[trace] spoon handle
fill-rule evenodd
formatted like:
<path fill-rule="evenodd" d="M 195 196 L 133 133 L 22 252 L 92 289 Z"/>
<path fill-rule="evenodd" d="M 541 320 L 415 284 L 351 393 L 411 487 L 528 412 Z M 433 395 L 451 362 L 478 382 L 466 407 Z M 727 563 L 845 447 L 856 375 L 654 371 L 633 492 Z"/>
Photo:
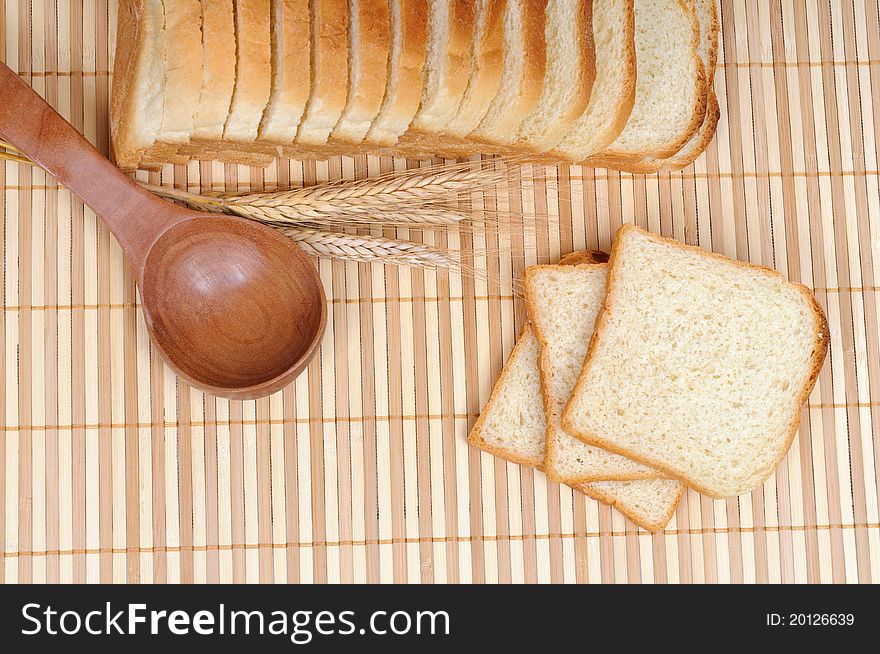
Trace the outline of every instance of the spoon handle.
<path fill-rule="evenodd" d="M 169 206 L 142 188 L 128 177 L 124 175 L 5 64 L 0 63 L 0 132 L 6 140 L 51 174 L 61 183 L 78 196 L 104 220 L 135 267 L 141 263 L 151 244 L 168 225 Z"/>

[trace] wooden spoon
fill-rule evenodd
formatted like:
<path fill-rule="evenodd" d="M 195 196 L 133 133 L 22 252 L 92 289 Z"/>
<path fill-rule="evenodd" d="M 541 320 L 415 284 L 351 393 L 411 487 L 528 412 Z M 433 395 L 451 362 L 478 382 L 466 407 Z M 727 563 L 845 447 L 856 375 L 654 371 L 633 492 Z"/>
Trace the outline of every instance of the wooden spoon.
<path fill-rule="evenodd" d="M 200 389 L 235 400 L 260 397 L 279 390 L 295 378 L 315 354 L 326 323 L 325 295 L 315 267 L 297 245 L 271 228 L 237 217 L 196 212 L 165 201 L 147 191 L 119 171 L 8 67 L 0 63 L 0 133 L 8 142 L 53 175 L 96 212 L 117 239 L 134 270 L 147 328 L 160 352 L 178 374 Z"/>

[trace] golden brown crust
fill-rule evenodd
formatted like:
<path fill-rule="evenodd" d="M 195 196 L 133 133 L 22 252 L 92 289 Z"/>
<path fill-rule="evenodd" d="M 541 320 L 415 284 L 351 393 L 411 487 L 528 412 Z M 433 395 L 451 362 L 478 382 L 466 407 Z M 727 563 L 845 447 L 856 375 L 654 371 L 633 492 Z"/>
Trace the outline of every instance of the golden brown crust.
<path fill-rule="evenodd" d="M 444 145 L 450 155 L 457 153 L 466 154 L 466 150 L 483 152 L 493 154 L 516 154 L 502 138 L 515 134 L 524 118 L 529 115 L 536 105 L 540 97 L 546 66 L 546 48 L 545 35 L 547 0 L 521 0 L 520 4 L 522 8 L 523 68 L 519 97 L 506 110 L 503 116 L 495 117 L 490 121 L 488 113 L 479 126 L 460 142 L 450 137 Z M 514 7 L 513 2 L 507 7 Z"/>
<path fill-rule="evenodd" d="M 597 446 L 655 468 L 671 478 L 678 479 L 690 487 L 710 497 L 721 499 L 725 497 L 708 488 L 698 479 L 692 479 L 647 456 L 608 442 L 599 435 L 579 430 L 570 416 L 573 399 L 579 394 L 594 360 L 593 355 L 604 334 L 614 301 L 612 290 L 617 278 L 616 258 L 620 249 L 618 245 L 627 231 L 637 231 L 647 235 L 657 242 L 668 244 L 684 251 L 699 253 L 703 256 L 745 269 L 760 271 L 768 275 L 784 279 L 778 271 L 766 267 L 731 259 L 725 256 L 654 234 L 630 224 L 625 224 L 618 230 L 610 256 L 606 299 L 600 312 L 580 375 L 567 405 L 562 414 L 562 427 L 567 432 L 585 443 Z M 799 290 L 808 300 L 812 308 L 816 322 L 816 339 L 813 345 L 811 371 L 799 397 L 799 408 L 805 403 L 817 380 L 827 352 L 829 337 L 829 329 L 826 317 L 809 288 L 801 284 L 784 280 Z M 761 481 L 766 480 L 788 452 L 799 424 L 799 414 L 795 411 L 787 438 L 768 473 Z"/>
<path fill-rule="evenodd" d="M 236 34 L 236 80 L 229 114 L 224 130 L 224 141 L 251 143 L 256 139 L 260 121 L 270 97 L 272 84 L 270 15 L 268 3 L 263 0 L 235 0 L 234 10 Z"/>
<path fill-rule="evenodd" d="M 554 402 L 546 381 L 551 377 L 547 338 L 540 328 L 540 321 L 536 320 L 537 308 L 532 300 L 534 293 L 529 292 L 534 274 L 541 270 L 570 268 L 571 265 L 551 265 L 533 266 L 526 270 L 524 279 L 526 307 L 532 329 L 540 345 L 538 364 L 540 375 L 542 398 L 545 414 L 548 418 L 544 462 L 544 471 L 552 481 L 577 484 L 594 481 L 629 481 L 661 478 L 659 471 L 651 471 L 624 473 L 600 473 L 572 478 L 565 476 L 552 466 L 555 441 L 549 418 L 553 413 Z M 607 270 L 608 263 L 583 263 L 573 267 L 580 269 L 587 269 L 597 267 Z M 556 428 L 562 430 L 561 419 Z"/>
<path fill-rule="evenodd" d="M 573 488 L 599 501 L 610 505 L 638 525 L 649 531 L 660 531 L 666 526 L 672 517 L 685 489 L 681 484 L 675 500 L 671 502 L 669 508 L 664 516 L 658 522 L 650 522 L 643 520 L 641 516 L 635 512 L 630 510 L 627 506 L 612 495 L 605 492 L 599 488 L 592 484 L 586 484 L 574 485 Z"/>

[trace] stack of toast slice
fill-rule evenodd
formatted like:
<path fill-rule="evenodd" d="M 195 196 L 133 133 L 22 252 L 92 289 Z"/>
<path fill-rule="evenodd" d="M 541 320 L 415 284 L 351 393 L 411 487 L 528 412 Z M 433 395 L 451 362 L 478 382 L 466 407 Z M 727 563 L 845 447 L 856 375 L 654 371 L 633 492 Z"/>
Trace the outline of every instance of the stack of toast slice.
<path fill-rule="evenodd" d="M 420 158 L 497 154 L 544 162 L 581 162 L 637 172 L 683 167 L 696 159 L 712 138 L 720 111 L 711 87 L 717 52 L 718 14 L 714 0 L 121 0 L 111 115 L 113 156 L 125 171 L 204 158 L 263 167 L 277 156 L 318 159 L 343 154 L 389 154 Z"/>
<path fill-rule="evenodd" d="M 670 518 L 685 485 L 713 497 L 729 497 L 754 489 L 771 474 L 791 445 L 801 409 L 814 385 L 827 351 L 828 330 L 824 315 L 808 289 L 788 282 L 774 271 L 738 262 L 663 238 L 629 225 L 618 231 L 609 263 L 562 261 L 574 265 L 536 266 L 527 270 L 525 286 L 529 320 L 468 440 L 480 449 L 518 463 L 543 469 L 549 477 L 611 504 L 647 530 L 661 530 Z"/>

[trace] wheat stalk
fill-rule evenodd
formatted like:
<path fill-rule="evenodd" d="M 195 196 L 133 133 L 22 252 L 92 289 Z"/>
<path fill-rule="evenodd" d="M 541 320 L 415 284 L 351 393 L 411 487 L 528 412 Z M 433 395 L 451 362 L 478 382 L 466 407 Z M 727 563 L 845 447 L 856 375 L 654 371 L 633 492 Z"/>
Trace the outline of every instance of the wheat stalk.
<path fill-rule="evenodd" d="M 346 234 L 294 227 L 286 227 L 278 230 L 299 244 L 305 252 L 316 256 L 370 263 L 382 263 L 413 266 L 425 268 L 456 270 L 460 267 L 458 261 L 448 252 L 430 245 L 389 239 L 375 236 Z"/>

